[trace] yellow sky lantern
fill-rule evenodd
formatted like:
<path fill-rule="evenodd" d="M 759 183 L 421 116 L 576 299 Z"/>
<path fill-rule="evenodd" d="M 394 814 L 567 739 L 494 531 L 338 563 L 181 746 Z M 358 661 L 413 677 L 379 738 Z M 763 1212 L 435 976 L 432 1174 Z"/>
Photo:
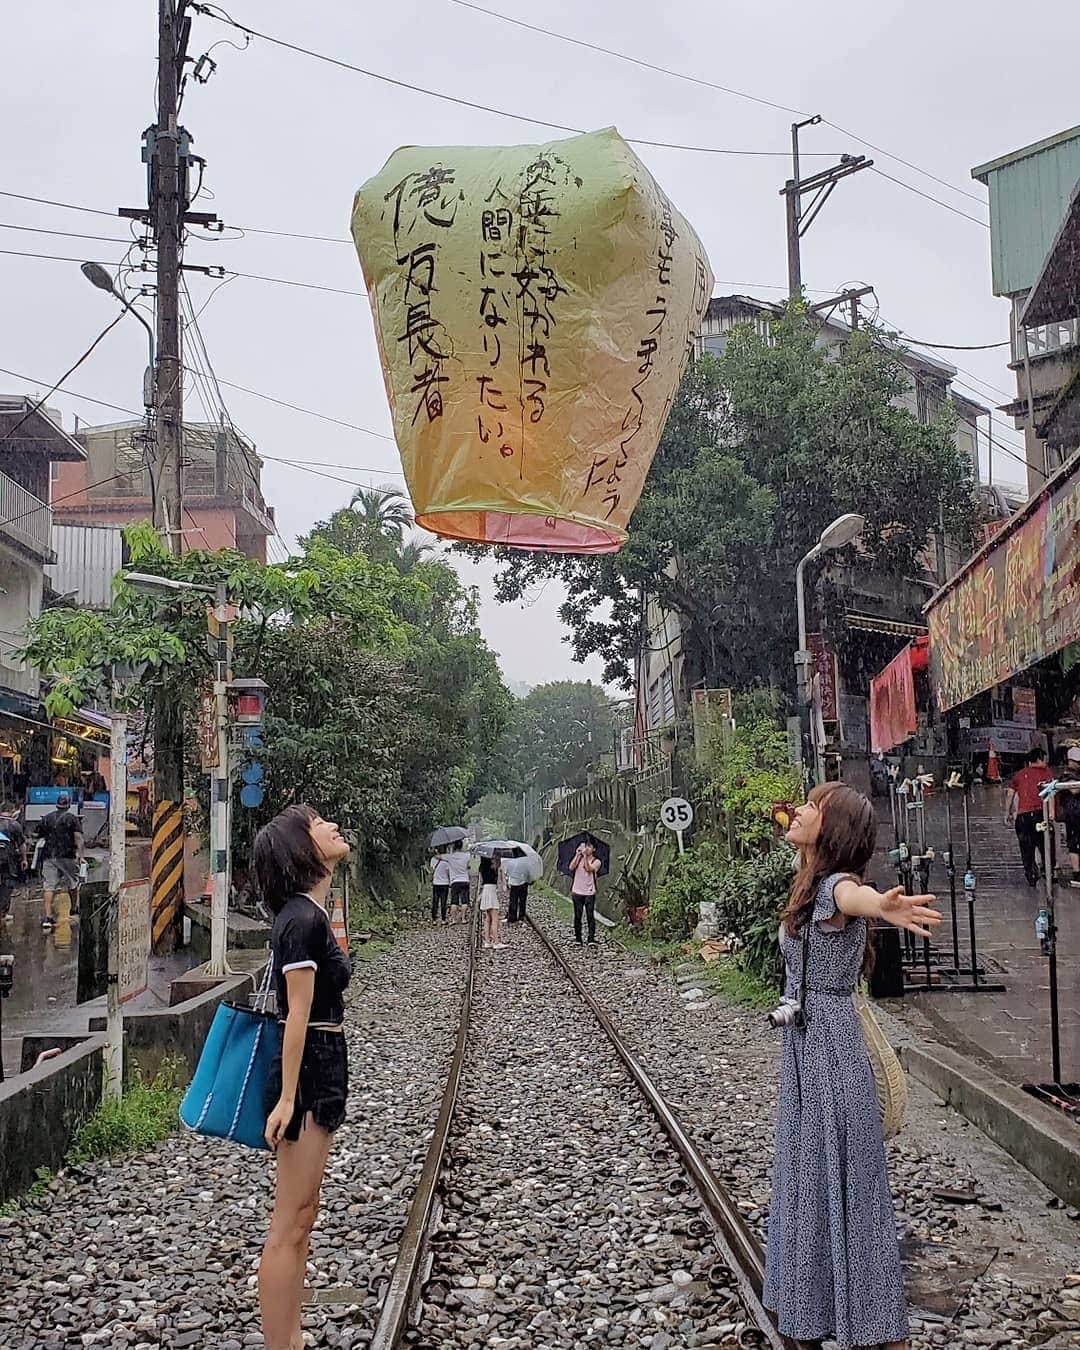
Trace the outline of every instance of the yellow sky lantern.
<path fill-rule="evenodd" d="M 570 553 L 607 553 L 620 549 L 712 291 L 712 271 L 699 239 L 617 131 L 609 129 L 540 146 L 401 148 L 355 196 L 351 230 L 365 274 L 399 452 L 419 526 L 445 538 Z"/>

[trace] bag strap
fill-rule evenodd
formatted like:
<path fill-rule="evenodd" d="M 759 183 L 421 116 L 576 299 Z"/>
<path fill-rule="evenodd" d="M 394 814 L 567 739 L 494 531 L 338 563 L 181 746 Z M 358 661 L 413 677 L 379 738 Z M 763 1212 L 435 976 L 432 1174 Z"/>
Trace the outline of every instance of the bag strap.
<path fill-rule="evenodd" d="M 803 928 L 802 943 L 802 965 L 800 995 L 799 1003 L 803 1013 L 804 1021 L 806 1016 L 806 999 L 808 984 L 809 947 L 810 929 L 813 919 L 812 913 Z"/>
<path fill-rule="evenodd" d="M 258 990 L 253 1001 L 253 1007 L 257 1011 L 266 1013 L 272 986 L 274 960 L 273 951 L 271 947 L 269 958 Z"/>

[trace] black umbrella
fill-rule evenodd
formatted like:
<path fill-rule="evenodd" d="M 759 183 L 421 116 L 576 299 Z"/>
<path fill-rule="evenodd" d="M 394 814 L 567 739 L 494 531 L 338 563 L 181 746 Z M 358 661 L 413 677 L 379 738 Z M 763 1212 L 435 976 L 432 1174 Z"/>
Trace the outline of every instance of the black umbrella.
<path fill-rule="evenodd" d="M 572 862 L 579 847 L 583 844 L 591 844 L 601 865 L 597 876 L 604 876 L 609 873 L 610 855 L 610 846 L 590 832 L 583 832 L 564 840 L 558 845 L 557 869 L 560 874 L 570 876 Z"/>
<path fill-rule="evenodd" d="M 453 826 L 444 826 L 435 830 L 429 839 L 429 849 L 435 849 L 466 840 L 469 831 L 461 827 Z"/>

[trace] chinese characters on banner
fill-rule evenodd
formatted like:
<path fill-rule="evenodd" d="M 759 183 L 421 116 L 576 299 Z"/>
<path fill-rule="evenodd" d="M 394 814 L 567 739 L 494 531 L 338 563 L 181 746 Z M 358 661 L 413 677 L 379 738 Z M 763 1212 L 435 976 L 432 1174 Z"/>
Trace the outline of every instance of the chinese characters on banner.
<path fill-rule="evenodd" d="M 970 569 L 927 611 L 931 645 L 931 680 L 939 709 L 947 710 L 1000 683 L 1080 638 L 1080 476 L 1074 475 L 1051 494 L 1040 498 L 1025 518 Z"/>
<path fill-rule="evenodd" d="M 443 537 L 576 553 L 618 551 L 711 295 L 713 276 L 700 241 L 628 145 L 610 129 L 541 146 L 401 148 L 355 196 L 351 230 L 365 275 L 397 441 L 418 524 Z"/>
<path fill-rule="evenodd" d="M 819 704 L 820 714 L 823 722 L 836 722 L 838 718 L 838 698 L 836 656 L 833 647 L 820 633 L 807 634 L 808 646 L 812 656 L 811 677 Z"/>

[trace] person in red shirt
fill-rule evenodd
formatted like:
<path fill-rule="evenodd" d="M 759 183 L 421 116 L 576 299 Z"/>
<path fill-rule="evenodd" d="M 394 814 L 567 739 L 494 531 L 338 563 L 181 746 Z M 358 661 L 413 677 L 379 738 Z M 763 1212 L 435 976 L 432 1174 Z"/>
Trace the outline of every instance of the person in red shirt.
<path fill-rule="evenodd" d="M 1029 753 L 1027 766 L 1015 774 L 1010 782 L 1006 810 L 1006 823 L 1015 825 L 1024 870 L 1029 886 L 1036 887 L 1040 876 L 1039 860 L 1043 842 L 1037 826 L 1043 819 L 1043 804 L 1038 790 L 1053 779 L 1045 750 L 1037 747 Z M 1053 854 L 1053 841 L 1051 837 L 1051 849 Z"/>

